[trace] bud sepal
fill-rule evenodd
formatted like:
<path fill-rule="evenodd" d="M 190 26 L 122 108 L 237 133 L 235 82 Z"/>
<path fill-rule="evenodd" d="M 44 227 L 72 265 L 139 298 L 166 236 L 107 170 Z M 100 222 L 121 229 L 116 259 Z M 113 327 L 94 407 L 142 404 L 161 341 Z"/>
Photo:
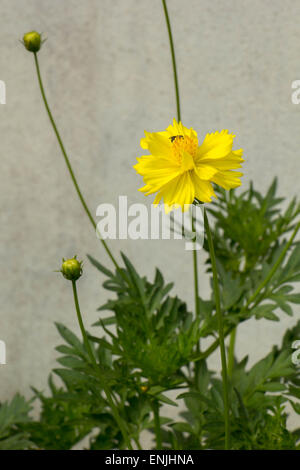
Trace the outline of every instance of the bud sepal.
<path fill-rule="evenodd" d="M 42 40 L 42 35 L 36 31 L 31 31 L 23 35 L 23 41 L 21 41 L 26 49 L 31 52 L 36 53 L 40 50 L 41 46 L 45 41 L 46 39 Z"/>
<path fill-rule="evenodd" d="M 82 270 L 82 260 L 81 262 L 76 259 L 76 254 L 73 258 L 65 260 L 63 257 L 63 261 L 62 266 L 60 271 L 67 280 L 73 281 L 77 281 L 81 276 L 83 271 Z"/>

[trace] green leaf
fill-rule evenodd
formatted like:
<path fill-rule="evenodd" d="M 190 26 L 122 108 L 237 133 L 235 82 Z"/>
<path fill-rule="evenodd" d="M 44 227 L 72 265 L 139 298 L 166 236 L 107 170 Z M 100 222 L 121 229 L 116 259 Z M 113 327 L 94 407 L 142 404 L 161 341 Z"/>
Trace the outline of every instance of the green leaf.
<path fill-rule="evenodd" d="M 271 392 L 278 392 L 285 391 L 287 386 L 278 382 L 269 382 L 257 388 L 258 391 Z"/>
<path fill-rule="evenodd" d="M 87 356 L 83 345 L 74 333 L 71 332 L 67 327 L 60 323 L 55 323 L 56 326 L 60 334 L 67 343 L 74 347 L 74 348 L 77 352 L 78 353 L 83 356 Z"/>
<path fill-rule="evenodd" d="M 145 287 L 143 279 L 140 277 L 135 269 L 132 264 L 126 256 L 125 254 L 121 253 L 122 258 L 129 274 L 131 281 L 140 297 L 143 302 L 144 302 L 145 298 Z"/>
<path fill-rule="evenodd" d="M 114 274 L 94 258 L 90 255 L 87 254 L 87 256 L 91 263 L 101 272 L 106 276 L 112 279 L 114 279 Z"/>
<path fill-rule="evenodd" d="M 8 430 L 10 426 L 16 423 L 23 423 L 29 421 L 29 413 L 31 409 L 31 405 L 25 400 L 26 399 L 17 393 L 10 402 L 5 402 L 0 404 L 0 438 Z"/>
<path fill-rule="evenodd" d="M 255 315 L 256 319 L 259 319 L 264 318 L 269 320 L 278 321 L 279 321 L 279 317 L 272 311 L 276 308 L 276 304 L 262 304 L 264 305 L 259 305 L 255 307 L 251 310 L 251 315 Z"/>
<path fill-rule="evenodd" d="M 93 326 L 101 326 L 103 325 L 108 326 L 112 325 L 116 323 L 116 318 L 115 316 L 111 316 L 99 320 L 92 325 Z"/>
<path fill-rule="evenodd" d="M 67 387 L 68 389 L 72 388 L 76 386 L 81 386 L 89 382 L 90 378 L 88 375 L 85 375 L 79 372 L 74 370 L 64 369 L 59 369 L 55 368 L 57 369 L 53 369 L 53 372 L 59 376 Z"/>

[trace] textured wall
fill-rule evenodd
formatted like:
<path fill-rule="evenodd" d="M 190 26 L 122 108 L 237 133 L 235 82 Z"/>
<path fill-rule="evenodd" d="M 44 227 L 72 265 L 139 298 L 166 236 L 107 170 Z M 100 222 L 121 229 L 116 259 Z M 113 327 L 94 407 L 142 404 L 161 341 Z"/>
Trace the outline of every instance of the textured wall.
<path fill-rule="evenodd" d="M 0 369 L 1 380 L 0 399 L 7 399 L 17 390 L 30 394 L 29 385 L 45 388 L 48 370 L 55 364 L 55 347 L 59 340 L 53 321 L 60 321 L 76 329 L 70 286 L 55 271 L 63 257 L 90 253 L 108 263 L 105 254 L 96 238 L 76 197 L 42 103 L 35 74 L 33 58 L 18 41 L 26 31 L 33 29 L 44 32 L 48 39 L 40 53 L 40 63 L 49 100 L 84 193 L 94 214 L 98 204 L 117 200 L 119 194 L 128 195 L 130 202 L 143 202 L 143 196 L 136 191 L 142 181 L 131 168 L 140 152 L 139 140 L 145 130 L 164 129 L 176 113 L 168 39 L 160 0 L 25 0 L 1 0 L 0 77 L 7 85 L 7 105 L 0 105 L 1 165 L 0 177 L 1 203 L 0 287 L 1 291 L 0 338 L 6 341 L 8 364 Z M 189 0 L 169 0 L 169 11 L 172 22 L 178 62 L 183 120 L 186 126 L 193 126 L 201 134 L 226 127 L 237 135 L 236 148 L 243 147 L 246 158 L 244 184 L 253 179 L 261 191 L 279 174 L 279 192 L 292 198 L 299 191 L 300 106 L 291 104 L 291 82 L 300 78 L 300 3 L 290 0 Z M 162 269 L 167 279 L 176 281 L 176 291 L 192 305 L 192 281 L 191 254 L 184 251 L 180 242 L 154 241 L 115 241 L 110 244 L 115 253 L 123 249 L 143 273 L 151 275 L 156 264 Z M 279 343 L 284 328 L 295 323 L 300 309 L 295 308 L 295 319 L 285 318 L 280 324 L 262 321 L 241 325 L 237 340 L 237 349 L 240 356 L 251 352 L 251 362 L 267 352 L 272 344 Z M 88 326 L 97 319 L 96 308 L 105 301 L 106 294 L 92 267 L 86 262 L 84 275 L 79 286 L 82 306 Z M 207 292 L 207 280 L 201 268 L 200 281 L 202 296 Z M 217 353 L 211 360 L 217 365 L 219 360 Z"/>

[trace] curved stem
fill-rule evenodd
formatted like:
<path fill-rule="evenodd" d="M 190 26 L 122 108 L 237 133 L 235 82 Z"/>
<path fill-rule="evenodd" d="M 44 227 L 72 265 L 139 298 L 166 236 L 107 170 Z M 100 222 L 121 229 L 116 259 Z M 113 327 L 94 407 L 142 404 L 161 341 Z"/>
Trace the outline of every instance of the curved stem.
<path fill-rule="evenodd" d="M 170 45 L 172 60 L 173 72 L 174 78 L 175 92 L 176 98 L 177 114 L 177 118 L 179 122 L 181 120 L 180 101 L 179 90 L 178 79 L 176 62 L 174 45 L 173 40 L 171 26 L 167 7 L 166 2 L 165 0 L 162 0 L 163 7 L 165 16 L 168 33 Z"/>
<path fill-rule="evenodd" d="M 223 316 L 221 311 L 220 300 L 220 296 L 217 270 L 216 261 L 212 236 L 205 208 L 204 209 L 204 221 L 207 238 L 211 260 L 213 276 L 213 282 L 216 306 L 216 312 L 218 323 L 219 336 L 219 340 L 221 356 L 222 371 L 223 391 L 224 410 L 225 432 L 225 449 L 228 450 L 230 445 L 229 411 L 229 405 L 228 382 L 227 374 L 226 355 L 224 339 L 224 335 Z"/>
<path fill-rule="evenodd" d="M 116 268 L 120 269 L 106 242 L 102 238 L 98 231 L 96 223 L 87 205 L 80 189 L 73 170 L 69 159 L 66 152 L 63 142 L 59 133 L 54 119 L 48 104 L 41 76 L 37 53 L 34 53 L 34 56 L 38 80 L 41 93 L 46 110 L 54 131 L 63 155 L 66 164 L 71 178 L 75 187 L 77 193 L 83 207 L 93 227 L 99 235 L 100 240 L 106 252 Z"/>
<path fill-rule="evenodd" d="M 96 372 L 102 387 L 105 393 L 108 402 L 110 406 L 114 417 L 117 423 L 118 424 L 124 440 L 127 446 L 131 451 L 133 449 L 127 432 L 122 420 L 120 416 L 116 405 L 113 400 L 111 392 L 109 388 L 105 383 L 100 374 L 99 371 L 96 359 L 91 348 L 83 322 L 79 304 L 78 296 L 77 292 L 76 281 L 72 281 L 72 284 L 74 300 L 77 316 L 78 321 L 86 349 L 92 364 Z"/>

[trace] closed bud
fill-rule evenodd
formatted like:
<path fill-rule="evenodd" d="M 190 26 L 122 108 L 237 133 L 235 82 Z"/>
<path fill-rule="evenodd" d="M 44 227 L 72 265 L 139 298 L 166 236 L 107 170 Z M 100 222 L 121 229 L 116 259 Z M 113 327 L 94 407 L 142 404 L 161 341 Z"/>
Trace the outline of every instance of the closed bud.
<path fill-rule="evenodd" d="M 79 262 L 76 258 L 76 256 L 73 258 L 65 260 L 63 259 L 62 267 L 60 272 L 62 273 L 65 278 L 71 281 L 75 281 L 79 279 L 79 278 L 82 274 L 82 262 Z"/>
<path fill-rule="evenodd" d="M 43 41 L 41 39 L 41 34 L 35 31 L 33 31 L 26 33 L 23 37 L 23 43 L 24 45 L 27 50 L 34 53 L 38 52 L 40 48 Z"/>

